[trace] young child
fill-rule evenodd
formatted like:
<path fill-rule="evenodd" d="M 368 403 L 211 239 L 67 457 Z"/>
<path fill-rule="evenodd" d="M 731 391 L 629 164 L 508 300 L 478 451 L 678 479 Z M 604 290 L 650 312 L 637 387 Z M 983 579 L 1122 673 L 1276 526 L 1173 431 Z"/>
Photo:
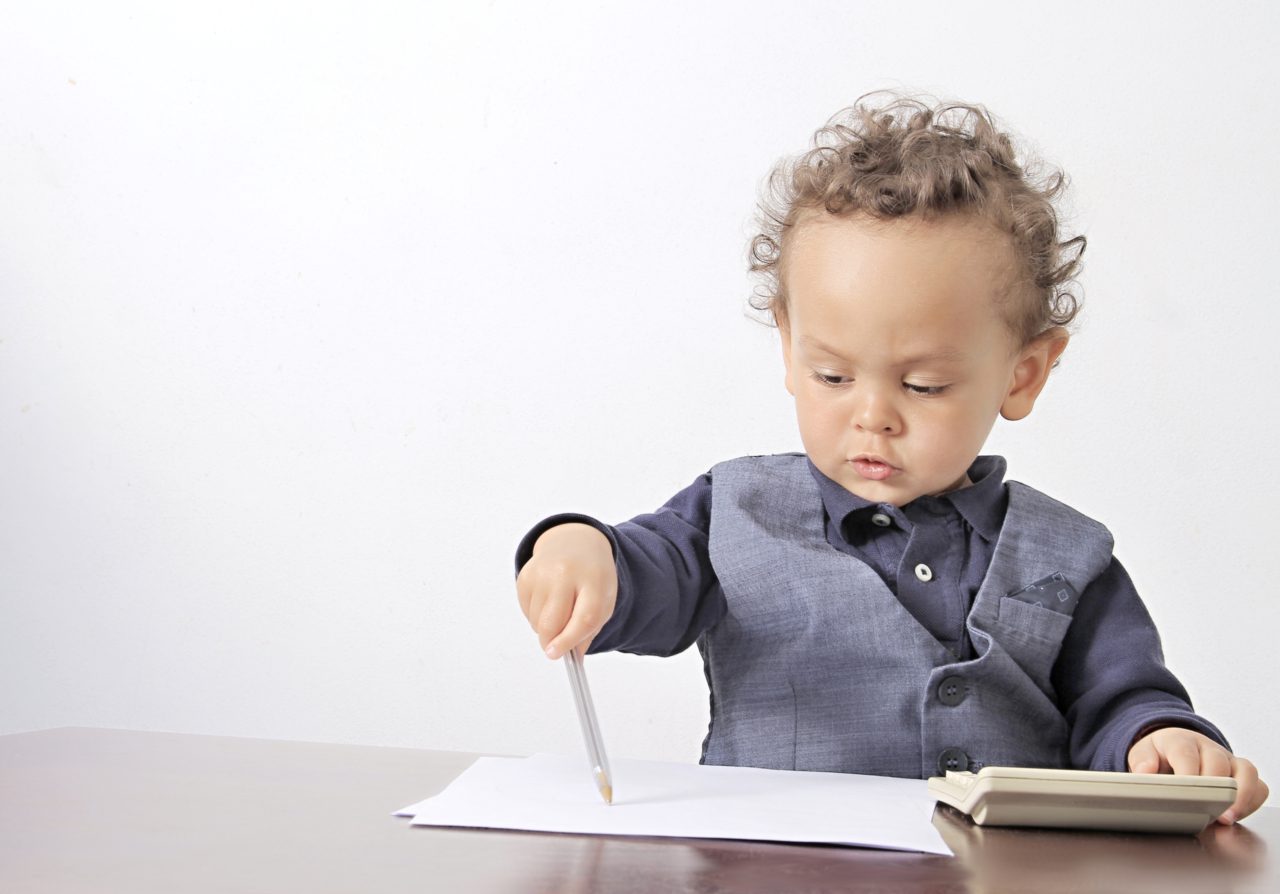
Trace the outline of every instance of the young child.
<path fill-rule="evenodd" d="M 1021 483 L 1004 480 L 1005 460 L 979 454 L 998 414 L 1013 421 L 1028 416 L 1065 347 L 1078 304 L 1068 290 L 1085 239 L 1060 240 L 1053 202 L 1064 184 L 1061 174 L 1039 181 L 1022 168 L 1007 137 L 980 106 L 941 106 L 890 96 L 879 109 L 866 97 L 818 132 L 813 150 L 774 171 L 751 266 L 766 279 L 762 305 L 779 329 L 788 391 L 794 396 L 804 454 L 738 458 L 716 465 L 656 512 L 613 527 L 581 515 L 555 515 L 536 526 L 517 548 L 518 600 L 550 659 L 578 647 L 668 656 L 698 642 L 711 692 L 711 722 L 703 747 L 704 763 L 917 777 L 990 764 L 1235 776 L 1239 797 L 1219 820 L 1228 824 L 1253 812 L 1269 794 L 1251 762 L 1232 755 L 1220 731 L 1193 712 L 1185 689 L 1164 666 L 1157 633 L 1102 525 Z"/>

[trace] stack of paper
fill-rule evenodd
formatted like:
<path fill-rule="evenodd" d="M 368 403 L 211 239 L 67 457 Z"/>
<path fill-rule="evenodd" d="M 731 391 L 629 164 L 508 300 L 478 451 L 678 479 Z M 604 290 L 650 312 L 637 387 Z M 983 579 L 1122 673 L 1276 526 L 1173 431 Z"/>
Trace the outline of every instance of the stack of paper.
<path fill-rule="evenodd" d="M 594 834 L 755 840 L 848 845 L 951 854 L 931 821 L 935 801 L 923 780 L 623 760 L 613 760 L 614 803 L 606 806 L 596 790 L 583 757 L 538 755 L 526 758 L 480 758 L 439 795 L 397 811 L 398 816 L 411 816 L 415 825 L 452 826 Z"/>

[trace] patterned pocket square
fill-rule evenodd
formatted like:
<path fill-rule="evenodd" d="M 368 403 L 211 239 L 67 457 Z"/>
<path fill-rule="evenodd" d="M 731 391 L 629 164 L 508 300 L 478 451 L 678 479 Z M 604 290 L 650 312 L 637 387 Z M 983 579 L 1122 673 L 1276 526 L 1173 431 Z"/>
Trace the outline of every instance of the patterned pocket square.
<path fill-rule="evenodd" d="M 1009 597 L 1025 603 L 1037 605 L 1062 614 L 1071 615 L 1078 601 L 1078 593 L 1061 572 L 1043 578 L 1020 590 L 1009 594 Z"/>

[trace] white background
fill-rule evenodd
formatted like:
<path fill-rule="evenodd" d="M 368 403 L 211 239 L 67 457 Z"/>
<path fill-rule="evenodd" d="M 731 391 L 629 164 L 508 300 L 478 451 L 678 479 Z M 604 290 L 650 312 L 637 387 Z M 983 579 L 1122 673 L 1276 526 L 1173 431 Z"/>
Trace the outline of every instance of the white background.
<path fill-rule="evenodd" d="M 757 188 L 777 158 L 802 150 L 825 118 L 873 87 L 902 86 L 985 103 L 1032 148 L 1073 175 L 1068 225 L 1089 235 L 1082 327 L 1031 419 L 997 427 L 989 448 L 1008 455 L 1011 473 L 1108 523 L 1198 708 L 1277 781 L 1277 474 L 1275 225 L 1279 6 L 1254 2 L 1185 11 L 1175 4 L 1070 4 L 1055 12 L 1024 4 L 739 2 L 719 4 L 5 3 L 0 22 L 0 732 L 83 725 L 514 753 L 581 749 L 564 671 L 542 657 L 514 601 L 512 554 L 520 535 L 544 514 L 576 509 L 614 522 L 654 508 L 721 458 L 799 448 L 773 331 L 747 318 L 745 256 Z M 588 663 L 608 744 L 617 756 L 696 760 L 706 719 L 706 691 L 696 654 L 665 660 L 605 655 Z"/>

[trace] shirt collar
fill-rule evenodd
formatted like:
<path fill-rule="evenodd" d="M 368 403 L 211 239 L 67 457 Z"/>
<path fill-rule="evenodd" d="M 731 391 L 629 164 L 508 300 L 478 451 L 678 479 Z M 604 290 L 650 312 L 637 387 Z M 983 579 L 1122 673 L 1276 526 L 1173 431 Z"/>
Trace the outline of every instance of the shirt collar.
<path fill-rule="evenodd" d="M 1003 479 L 1008 465 L 1002 456 L 978 456 L 968 470 L 971 485 L 935 498 L 948 501 L 973 529 L 990 542 L 995 542 L 1003 523 L 1007 502 Z M 845 531 L 845 522 L 851 514 L 881 506 L 857 496 L 823 474 L 809 459 L 809 470 L 818 485 L 824 509 L 838 531 Z M 909 522 L 904 525 L 903 513 L 899 510 L 886 510 L 901 526 L 909 529 Z"/>
<path fill-rule="evenodd" d="M 1008 466 L 1003 457 L 994 455 L 977 457 L 967 473 L 972 485 L 943 495 L 956 509 L 971 527 L 991 543 L 996 540 L 1002 528 L 1007 506 L 1007 495 L 1003 480 Z"/>

